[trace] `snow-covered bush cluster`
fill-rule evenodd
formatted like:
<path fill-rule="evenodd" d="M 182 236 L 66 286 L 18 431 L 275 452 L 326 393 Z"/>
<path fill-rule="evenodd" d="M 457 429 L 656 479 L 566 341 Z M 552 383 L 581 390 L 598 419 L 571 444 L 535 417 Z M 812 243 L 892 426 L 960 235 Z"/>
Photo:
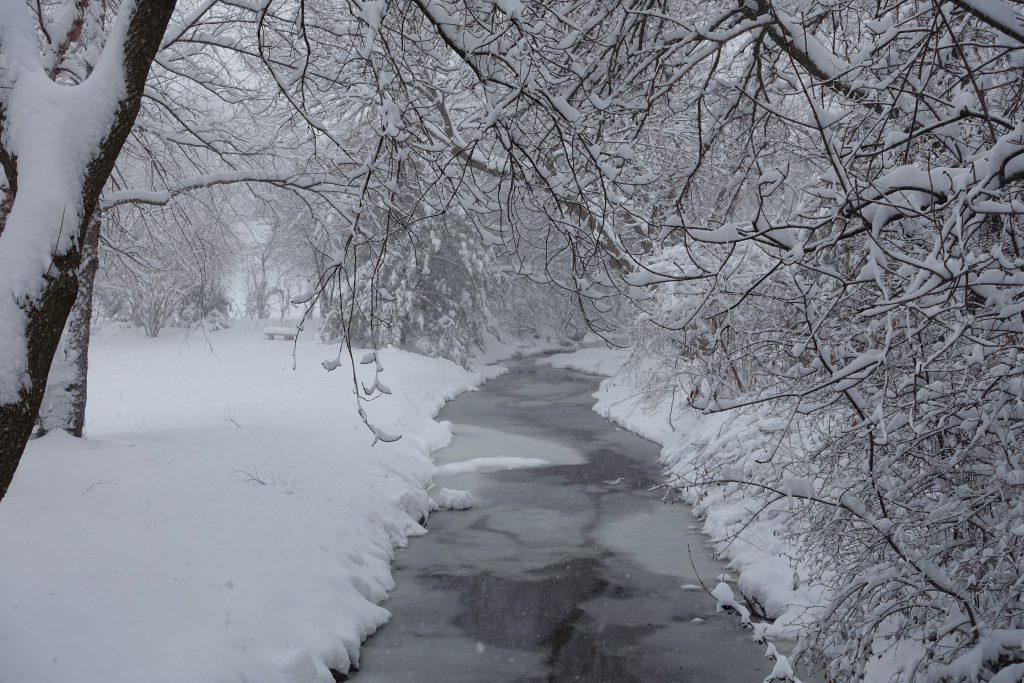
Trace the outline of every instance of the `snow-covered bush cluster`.
<path fill-rule="evenodd" d="M 145 220 L 122 226 L 110 221 L 107 227 L 108 240 L 124 247 L 101 249 L 95 293 L 99 305 L 98 317 L 130 323 L 142 328 L 148 337 L 155 337 L 168 325 L 196 326 L 208 319 L 216 327 L 224 326 L 215 319 L 227 317 L 232 307 L 227 290 L 230 258 L 229 245 L 222 244 L 219 234 L 208 223 L 187 231 L 182 230 L 153 234 L 149 232 Z"/>

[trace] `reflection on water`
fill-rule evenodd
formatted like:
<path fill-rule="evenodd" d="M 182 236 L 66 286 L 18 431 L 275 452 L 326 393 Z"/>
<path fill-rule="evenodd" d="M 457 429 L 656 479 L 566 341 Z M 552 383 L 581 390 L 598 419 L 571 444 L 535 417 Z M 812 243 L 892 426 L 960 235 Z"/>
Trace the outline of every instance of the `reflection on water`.
<path fill-rule="evenodd" d="M 554 681 L 632 682 L 649 681 L 762 681 L 772 667 L 731 616 L 715 613 L 715 601 L 703 593 L 683 590 L 679 586 L 720 575 L 726 568 L 708 557 L 702 536 L 686 529 L 695 522 L 684 507 L 665 505 L 650 488 L 660 480 L 656 446 L 611 425 L 590 411 L 597 379 L 569 371 L 555 370 L 523 361 L 512 372 L 451 403 L 440 416 L 456 425 L 453 445 L 437 454 L 439 464 L 493 456 L 544 458 L 551 466 L 490 473 L 467 473 L 437 479 L 438 486 L 471 490 L 479 506 L 467 512 L 440 512 L 430 518 L 431 533 L 399 552 L 395 566 L 398 586 L 386 604 L 393 620 L 365 644 L 357 683 Z"/>

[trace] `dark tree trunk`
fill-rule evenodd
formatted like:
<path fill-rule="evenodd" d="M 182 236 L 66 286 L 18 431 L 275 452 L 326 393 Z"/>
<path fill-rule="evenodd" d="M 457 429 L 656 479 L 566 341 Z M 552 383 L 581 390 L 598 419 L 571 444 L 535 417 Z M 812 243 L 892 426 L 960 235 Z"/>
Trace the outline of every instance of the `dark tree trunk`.
<path fill-rule="evenodd" d="M 130 9 L 124 48 L 125 91 L 110 129 L 88 167 L 82 188 L 82 210 L 77 230 L 77 244 L 64 254 L 56 255 L 49 270 L 42 277 L 41 296 L 20 304 L 26 315 L 27 379 L 16 401 L 0 404 L 0 500 L 6 494 L 36 422 L 51 364 L 78 293 L 78 271 L 81 260 L 80 246 L 84 243 L 99 198 L 138 113 L 148 73 L 174 9 L 175 0 L 138 0 Z M 18 202 L 18 160 L 5 151 L 0 156 L 11 191 L 6 199 L 15 208 Z M 31 193 L 39 188 L 26 188 Z"/>
<path fill-rule="evenodd" d="M 82 262 L 78 272 L 79 284 L 78 294 L 67 323 L 64 334 L 63 353 L 58 353 L 50 370 L 50 378 L 45 391 L 39 414 L 39 436 L 55 429 L 61 429 L 76 437 L 83 436 L 87 398 L 88 357 L 90 340 L 94 285 L 99 266 L 99 256 L 98 252 L 101 223 L 100 218 L 94 218 L 86 234 L 86 239 L 82 246 Z"/>

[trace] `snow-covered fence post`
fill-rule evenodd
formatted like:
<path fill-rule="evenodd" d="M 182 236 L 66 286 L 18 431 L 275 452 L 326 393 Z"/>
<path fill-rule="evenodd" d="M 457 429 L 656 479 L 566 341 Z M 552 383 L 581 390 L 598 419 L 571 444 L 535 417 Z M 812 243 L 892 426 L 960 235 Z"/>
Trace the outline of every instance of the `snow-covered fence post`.
<path fill-rule="evenodd" d="M 0 499 L 6 493 L 37 418 L 52 360 L 77 295 L 81 250 L 100 195 L 138 113 L 148 73 L 174 9 L 174 0 L 129 0 L 121 5 L 92 74 L 79 85 L 67 86 L 53 82 L 44 63 L 65 38 L 51 26 L 37 25 L 45 18 L 34 16 L 29 5 L 19 0 L 0 0 L 0 164 L 4 171 L 4 211 L 0 215 L 0 465 Z"/>

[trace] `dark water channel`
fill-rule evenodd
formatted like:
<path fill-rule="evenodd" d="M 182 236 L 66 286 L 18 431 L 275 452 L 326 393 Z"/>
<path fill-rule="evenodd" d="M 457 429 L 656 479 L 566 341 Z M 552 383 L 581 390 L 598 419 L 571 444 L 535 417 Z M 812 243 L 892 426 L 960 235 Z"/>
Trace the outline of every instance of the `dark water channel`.
<path fill-rule="evenodd" d="M 438 418 L 452 421 L 455 435 L 452 445 L 434 455 L 442 467 L 476 458 L 502 456 L 545 459 L 551 465 L 521 469 L 438 475 L 438 485 L 472 492 L 477 506 L 462 512 L 441 511 L 431 516 L 429 533 L 398 553 L 394 567 L 398 585 L 385 605 L 393 614 L 392 620 L 365 644 L 355 683 L 556 681 L 629 682 L 761 682 L 773 666 L 731 615 L 716 614 L 714 600 L 692 586 L 698 583 L 689 555 L 709 587 L 727 569 L 707 556 L 706 539 L 692 528 L 696 523 L 685 506 L 663 504 L 660 491 L 648 490 L 660 480 L 657 446 L 607 422 L 591 411 L 597 378 L 524 360 L 511 364 L 511 372 L 450 403 Z"/>

